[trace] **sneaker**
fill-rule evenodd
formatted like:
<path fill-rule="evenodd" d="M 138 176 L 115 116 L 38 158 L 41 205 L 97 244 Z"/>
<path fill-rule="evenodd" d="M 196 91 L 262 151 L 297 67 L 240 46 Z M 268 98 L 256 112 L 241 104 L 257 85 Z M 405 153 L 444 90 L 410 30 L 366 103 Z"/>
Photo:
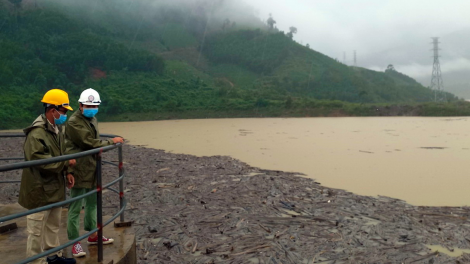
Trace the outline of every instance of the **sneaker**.
<path fill-rule="evenodd" d="M 84 252 L 82 247 L 81 246 L 80 242 L 78 242 L 74 244 L 72 250 L 72 255 L 75 257 L 81 257 L 86 255 L 86 252 Z"/>
<path fill-rule="evenodd" d="M 98 236 L 97 236 L 93 239 L 92 240 L 89 236 L 87 242 L 87 243 L 93 245 L 98 244 Z M 110 238 L 109 239 L 103 236 L 102 238 L 104 246 L 106 244 L 110 244 L 114 242 L 114 239 Z"/>
<path fill-rule="evenodd" d="M 60 256 L 54 255 L 52 256 L 47 257 L 47 263 L 60 264 L 76 264 L 76 260 L 72 258 L 58 257 Z"/>

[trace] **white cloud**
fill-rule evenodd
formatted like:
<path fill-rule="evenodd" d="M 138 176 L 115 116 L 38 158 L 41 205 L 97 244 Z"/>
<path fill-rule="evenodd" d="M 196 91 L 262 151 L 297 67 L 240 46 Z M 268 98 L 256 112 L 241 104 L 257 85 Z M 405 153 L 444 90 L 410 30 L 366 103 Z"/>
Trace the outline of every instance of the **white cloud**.
<path fill-rule="evenodd" d="M 339 0 L 247 0 L 247 2 L 259 10 L 260 17 L 266 19 L 271 12 L 277 22 L 277 26 L 282 30 L 287 31 L 290 26 L 295 26 L 299 29 L 295 39 L 304 43 L 309 43 L 311 47 L 332 57 L 342 57 L 343 51 L 350 52 L 357 49 L 360 54 L 368 54 L 384 50 L 393 47 L 422 40 L 452 32 L 463 28 L 470 27 L 470 17 L 467 12 L 470 8 L 470 1 L 466 0 L 433 1 L 425 0 Z"/>

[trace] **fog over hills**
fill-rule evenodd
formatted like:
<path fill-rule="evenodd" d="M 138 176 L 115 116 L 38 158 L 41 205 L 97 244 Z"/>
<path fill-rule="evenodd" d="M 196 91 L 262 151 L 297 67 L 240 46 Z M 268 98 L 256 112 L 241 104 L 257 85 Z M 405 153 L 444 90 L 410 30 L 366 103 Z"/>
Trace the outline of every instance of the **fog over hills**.
<path fill-rule="evenodd" d="M 399 62 L 384 61 L 383 66 L 373 58 L 369 67 L 384 67 L 391 63 L 397 65 L 395 69 L 375 71 L 365 68 L 360 51 L 358 68 L 346 65 L 331 55 L 331 50 L 345 44 L 319 34 L 313 41 L 303 42 L 299 36 L 301 32 L 309 32 L 302 21 L 296 21 L 297 17 L 310 18 L 305 12 L 286 9 L 284 13 L 264 14 L 240 0 L 158 0 L 80 0 L 26 0 L 20 1 L 0 0 L 0 88 L 2 92 L 0 103 L 5 109 L 0 114 L 4 128 L 24 127 L 41 109 L 36 107 L 36 99 L 49 89 L 60 87 L 76 98 L 86 86 L 97 88 L 106 100 L 101 107 L 100 116 L 110 121 L 214 117 L 256 116 L 261 112 L 263 116 L 326 116 L 331 109 L 340 109 L 349 115 L 376 115 L 366 104 L 409 104 L 428 103 L 435 98 L 435 93 L 404 74 Z M 444 110 L 437 108 L 428 114 L 457 114 L 462 112 L 457 103 Z M 290 8 L 302 8 L 301 1 L 292 1 Z M 447 99 L 455 103 L 458 98 L 448 93 Z M 315 27 L 330 30 L 327 25 L 319 24 Z M 330 36 L 342 36 L 331 29 Z M 269 10 L 277 3 L 262 6 Z M 287 23 L 282 22 L 286 14 L 290 19 Z M 463 69 L 457 64 L 456 69 Z"/>

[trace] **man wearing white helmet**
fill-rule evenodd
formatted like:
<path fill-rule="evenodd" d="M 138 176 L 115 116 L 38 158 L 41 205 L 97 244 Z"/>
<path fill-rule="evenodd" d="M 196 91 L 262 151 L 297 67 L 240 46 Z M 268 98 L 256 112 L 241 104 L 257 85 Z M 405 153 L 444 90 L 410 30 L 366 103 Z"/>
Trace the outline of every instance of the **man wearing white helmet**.
<path fill-rule="evenodd" d="M 119 137 L 107 140 L 101 140 L 99 136 L 98 122 L 95 116 L 98 112 L 99 106 L 101 102 L 98 92 L 91 88 L 82 91 L 79 101 L 80 105 L 79 110 L 72 115 L 66 125 L 65 131 L 67 142 L 67 153 L 70 154 L 119 143 L 123 143 L 123 139 Z M 80 200 L 70 203 L 69 207 L 68 216 L 67 231 L 69 241 L 79 237 L 79 218 L 83 201 L 85 205 L 84 226 L 85 231 L 91 231 L 97 227 L 97 195 L 91 195 Z M 71 190 L 71 198 L 76 197 L 86 193 L 96 188 L 96 180 L 95 176 L 96 166 L 96 157 L 93 155 L 76 159 L 76 166 L 68 171 L 74 177 L 75 181 L 74 186 Z M 79 241 L 72 246 L 72 253 L 74 257 L 81 257 L 86 255 Z M 98 238 L 96 232 L 87 239 L 87 244 L 98 244 Z M 113 243 L 113 239 L 103 237 L 103 244 L 108 244 Z"/>

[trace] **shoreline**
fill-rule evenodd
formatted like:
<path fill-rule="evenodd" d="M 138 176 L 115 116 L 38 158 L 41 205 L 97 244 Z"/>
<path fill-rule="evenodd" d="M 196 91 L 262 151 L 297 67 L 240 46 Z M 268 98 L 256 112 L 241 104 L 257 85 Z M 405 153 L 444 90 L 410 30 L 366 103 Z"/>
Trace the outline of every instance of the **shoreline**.
<path fill-rule="evenodd" d="M 368 263 L 401 262 L 433 263 L 470 262 L 470 254 L 454 257 L 432 252 L 425 245 L 440 245 L 447 248 L 470 248 L 468 218 L 470 207 L 436 207 L 412 206 L 400 200 L 381 196 L 377 197 L 361 196 L 343 190 L 325 187 L 312 179 L 301 177 L 296 173 L 260 169 L 226 156 L 198 157 L 189 155 L 169 153 L 159 150 L 130 145 L 124 145 L 124 158 L 127 175 L 125 179 L 125 194 L 129 200 L 125 220 L 133 220 L 137 238 L 138 263 L 246 263 L 250 261 L 254 263 Z M 22 139 L 0 139 L 0 157 L 22 155 Z M 15 203 L 18 184 L 0 185 L 0 203 Z M 117 207 L 118 200 L 108 192 L 104 196 L 105 213 L 112 214 Z M 104 182 L 109 182 L 117 173 L 106 165 Z M 3 178 L 19 178 L 19 172 L 1 174 Z M 113 160 L 116 154 L 111 152 L 105 154 L 104 160 Z"/>
<path fill-rule="evenodd" d="M 283 103 L 278 103 L 261 107 L 249 106 L 249 105 L 239 108 L 232 108 L 224 106 L 215 106 L 211 108 L 186 108 L 168 109 L 164 108 L 154 109 L 150 111 L 137 112 L 122 112 L 110 113 L 104 112 L 100 114 L 100 121 L 105 122 L 123 122 L 146 121 L 171 120 L 231 118 L 263 118 L 267 117 L 278 118 L 315 117 L 388 117 L 392 116 L 439 117 L 453 117 L 470 116 L 470 102 L 466 101 L 458 101 L 447 103 L 426 102 L 404 103 L 356 103 L 332 100 L 299 100 L 294 100 L 295 104 L 288 106 Z M 29 126 L 32 119 L 37 117 L 33 115 L 26 119 L 8 123 L 0 124 L 0 129 L 2 130 L 23 128 Z"/>
<path fill-rule="evenodd" d="M 102 115 L 102 121 L 107 122 L 123 122 L 146 121 L 173 120 L 198 119 L 253 118 L 286 118 L 319 117 L 402 117 L 406 116 L 415 117 L 462 117 L 470 115 L 470 103 L 461 101 L 446 104 L 433 102 L 423 103 L 398 104 L 388 103 L 382 103 L 376 104 L 370 103 L 364 104 L 339 101 L 320 101 L 315 105 L 299 105 L 289 108 L 272 106 L 249 109 L 235 110 L 224 109 L 212 110 L 195 109 L 185 110 L 176 110 L 170 111 L 162 109 L 155 112 L 140 112 L 137 119 L 135 113 L 127 113 L 113 114 L 112 116 Z"/>

